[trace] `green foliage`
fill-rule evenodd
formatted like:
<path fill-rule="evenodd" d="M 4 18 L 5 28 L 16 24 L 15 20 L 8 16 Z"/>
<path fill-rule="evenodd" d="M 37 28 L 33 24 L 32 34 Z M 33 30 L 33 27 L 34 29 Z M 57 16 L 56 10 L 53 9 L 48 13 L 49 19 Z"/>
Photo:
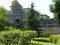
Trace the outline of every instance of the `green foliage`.
<path fill-rule="evenodd" d="M 40 23 L 39 14 L 38 16 L 39 12 L 35 11 L 34 8 L 34 2 L 33 4 L 32 2 L 31 7 L 29 10 L 28 14 L 25 25 L 24 24 L 24 29 L 32 30 L 36 30 L 39 36 L 39 33 L 38 33 L 40 29 Z"/>
<path fill-rule="evenodd" d="M 0 31 L 5 30 L 5 26 L 7 25 L 7 18 L 8 12 L 4 7 L 0 7 Z"/>
<path fill-rule="evenodd" d="M 53 1 L 51 5 L 50 3 L 50 11 L 54 13 L 54 18 L 58 20 L 60 24 L 60 0 L 54 0 L 54 3 Z"/>
<path fill-rule="evenodd" d="M 11 9 L 13 9 L 14 11 L 15 7 L 21 8 L 22 8 L 22 7 L 17 0 L 13 0 L 11 7 Z M 18 7 L 18 6 L 19 6 L 20 7 Z"/>
<path fill-rule="evenodd" d="M 6 20 L 7 18 L 8 11 L 3 7 L 0 7 L 0 20 L 3 19 L 1 20 Z"/>
<path fill-rule="evenodd" d="M 38 41 L 45 42 L 49 42 L 49 38 L 34 38 L 34 41 Z"/>
<path fill-rule="evenodd" d="M 55 45 L 53 43 L 47 42 L 42 42 L 38 41 L 40 42 L 36 41 L 31 41 L 31 43 L 34 43 L 44 45 Z"/>
<path fill-rule="evenodd" d="M 28 29 L 33 30 L 37 30 L 39 28 L 40 22 L 39 17 L 38 19 L 37 13 L 38 12 L 34 11 L 34 4 L 32 2 L 31 7 L 28 14 L 28 18 L 26 24 Z"/>
<path fill-rule="evenodd" d="M 37 34 L 35 34 L 37 32 L 33 31 L 26 31 L 14 30 L 13 31 L 11 30 L 9 31 L 4 31 L 0 32 L 0 44 L 7 45 L 29 45 L 30 42 L 32 37 Z M 31 34 L 31 32 L 34 34 L 34 35 Z"/>
<path fill-rule="evenodd" d="M 28 30 L 24 31 L 25 33 L 30 34 L 30 37 L 33 38 L 37 36 L 38 36 L 36 31 Z"/>
<path fill-rule="evenodd" d="M 60 35 L 51 35 L 50 38 L 50 42 L 55 43 L 55 45 L 60 38 Z"/>
<path fill-rule="evenodd" d="M 60 0 L 55 0 L 55 2 L 56 12 L 59 13 L 60 11 Z"/>
<path fill-rule="evenodd" d="M 58 15 L 57 17 L 58 13 L 54 13 L 54 17 L 56 21 L 58 19 Z"/>
<path fill-rule="evenodd" d="M 55 13 L 55 9 L 54 5 L 50 4 L 49 8 L 50 6 L 50 11 L 53 13 Z"/>
<path fill-rule="evenodd" d="M 32 43 L 29 45 L 41 45 L 43 44 L 36 43 Z"/>
<path fill-rule="evenodd" d="M 60 34 L 58 35 L 52 35 L 50 38 L 50 42 L 54 43 L 56 45 L 60 45 Z"/>
<path fill-rule="evenodd" d="M 49 30 L 48 30 L 45 32 L 43 31 L 40 33 L 41 37 L 49 37 L 53 34 L 55 34 Z"/>
<path fill-rule="evenodd" d="M 53 32 L 49 30 L 45 31 L 42 29 L 40 29 L 40 31 L 39 29 L 37 33 L 39 33 L 39 36 L 37 37 L 50 37 L 50 35 L 55 34 Z"/>
<path fill-rule="evenodd" d="M 60 39 L 59 39 L 56 44 L 56 45 L 60 45 Z"/>

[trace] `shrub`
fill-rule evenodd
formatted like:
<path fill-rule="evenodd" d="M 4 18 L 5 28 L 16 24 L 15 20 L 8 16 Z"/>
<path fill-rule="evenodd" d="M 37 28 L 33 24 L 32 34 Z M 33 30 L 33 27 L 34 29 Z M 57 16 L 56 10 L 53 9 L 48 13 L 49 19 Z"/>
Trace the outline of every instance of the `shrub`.
<path fill-rule="evenodd" d="M 49 42 L 49 38 L 34 38 L 34 41 L 40 41 L 45 42 Z"/>
<path fill-rule="evenodd" d="M 60 38 L 60 35 L 51 35 L 50 38 L 50 42 L 55 43 L 55 45 Z"/>
<path fill-rule="evenodd" d="M 60 45 L 60 39 L 59 39 L 56 44 L 56 45 Z"/>
<path fill-rule="evenodd" d="M 32 33 L 35 34 L 37 32 L 33 31 L 24 31 L 17 30 L 13 31 L 2 31 L 0 34 L 0 44 L 7 45 L 29 45 L 29 44 L 31 40 L 31 38 L 35 35 L 32 35 Z"/>
<path fill-rule="evenodd" d="M 37 43 L 32 43 L 29 45 L 41 45 L 43 44 Z"/>
<path fill-rule="evenodd" d="M 49 30 L 44 31 L 43 29 L 40 33 L 40 37 L 50 37 L 50 35 L 55 34 Z"/>
<path fill-rule="evenodd" d="M 39 35 L 37 33 L 36 31 L 28 30 L 27 30 L 23 32 L 26 32 L 24 33 L 30 34 L 30 37 L 33 38 Z"/>

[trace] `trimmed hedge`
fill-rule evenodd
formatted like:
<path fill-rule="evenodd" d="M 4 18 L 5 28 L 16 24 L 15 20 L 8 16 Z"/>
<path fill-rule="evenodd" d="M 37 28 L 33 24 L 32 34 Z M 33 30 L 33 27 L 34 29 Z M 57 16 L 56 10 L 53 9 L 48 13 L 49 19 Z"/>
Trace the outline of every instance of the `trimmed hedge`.
<path fill-rule="evenodd" d="M 45 42 L 49 42 L 49 38 L 34 38 L 34 41 L 38 41 Z"/>
<path fill-rule="evenodd" d="M 35 43 L 30 43 L 30 45 L 41 45 L 43 44 Z"/>
<path fill-rule="evenodd" d="M 31 37 L 32 39 L 35 35 L 36 37 L 37 32 L 36 34 L 36 31 L 24 31 L 16 30 L 14 31 L 4 31 L 0 32 L 0 45 L 29 45 L 29 44 L 31 40 Z M 32 34 L 33 34 L 33 35 L 32 36 Z"/>
<path fill-rule="evenodd" d="M 56 44 L 56 45 L 60 45 L 60 39 L 59 39 Z"/>
<path fill-rule="evenodd" d="M 60 38 L 60 35 L 51 35 L 50 38 L 50 42 L 55 43 L 55 45 Z"/>

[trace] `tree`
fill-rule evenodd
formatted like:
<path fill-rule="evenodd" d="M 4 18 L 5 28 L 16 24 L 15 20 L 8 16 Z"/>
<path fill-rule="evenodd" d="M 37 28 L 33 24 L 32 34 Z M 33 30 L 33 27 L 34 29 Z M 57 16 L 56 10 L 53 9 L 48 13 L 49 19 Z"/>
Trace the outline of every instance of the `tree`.
<path fill-rule="evenodd" d="M 33 4 L 32 2 L 31 7 L 28 13 L 28 16 L 26 26 L 27 24 L 27 29 L 32 30 L 37 30 L 35 31 L 39 32 L 40 26 L 40 20 L 38 14 L 38 12 L 34 10 L 34 2 Z"/>
<path fill-rule="evenodd" d="M 0 30 L 5 30 L 5 26 L 7 25 L 7 18 L 8 12 L 4 7 L 0 7 Z"/>
<path fill-rule="evenodd" d="M 17 7 L 21 9 L 22 9 L 22 7 L 17 0 L 13 0 L 11 7 L 10 5 L 11 9 L 15 10 Z"/>
<path fill-rule="evenodd" d="M 56 20 L 57 18 L 60 24 L 60 0 L 54 0 L 53 4 L 50 5 L 50 11 L 54 13 L 54 17 Z"/>

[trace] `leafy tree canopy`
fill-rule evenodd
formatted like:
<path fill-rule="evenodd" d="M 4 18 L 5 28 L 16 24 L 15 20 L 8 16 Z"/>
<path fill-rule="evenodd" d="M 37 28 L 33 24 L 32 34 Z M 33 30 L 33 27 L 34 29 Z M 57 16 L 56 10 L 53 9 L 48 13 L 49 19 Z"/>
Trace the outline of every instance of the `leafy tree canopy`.
<path fill-rule="evenodd" d="M 52 4 L 50 6 L 50 11 L 54 13 L 54 18 L 56 18 L 60 20 L 60 0 L 53 0 Z"/>
<path fill-rule="evenodd" d="M 13 0 L 11 7 L 11 9 L 14 9 L 14 7 L 18 7 L 19 5 L 19 8 L 23 8 L 22 7 L 17 0 Z"/>
<path fill-rule="evenodd" d="M 27 23 L 27 28 L 31 30 L 38 30 L 39 26 L 40 26 L 40 22 L 38 14 L 38 12 L 34 10 L 34 2 L 33 4 L 32 2 L 31 7 L 28 13 L 27 21 L 26 25 Z"/>
<path fill-rule="evenodd" d="M 4 7 L 0 7 L 0 30 L 4 30 L 6 25 L 8 12 Z"/>

